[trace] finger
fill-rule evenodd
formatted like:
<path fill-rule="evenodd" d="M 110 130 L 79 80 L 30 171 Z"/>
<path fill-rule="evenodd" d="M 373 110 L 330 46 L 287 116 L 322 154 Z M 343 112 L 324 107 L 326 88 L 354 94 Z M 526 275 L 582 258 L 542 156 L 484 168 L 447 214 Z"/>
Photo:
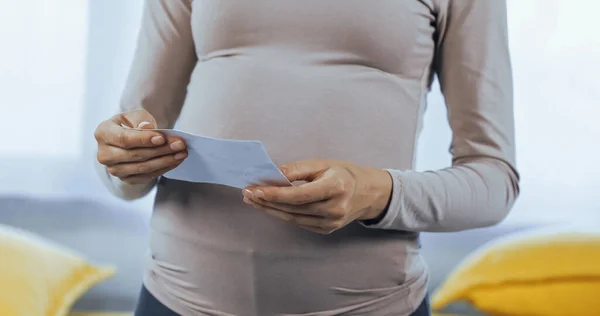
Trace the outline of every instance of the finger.
<path fill-rule="evenodd" d="M 322 202 L 318 202 L 304 205 L 300 206 L 288 204 L 281 203 L 277 203 L 266 201 L 262 199 L 254 198 L 244 194 L 244 198 L 250 200 L 252 203 L 257 204 L 280 211 L 288 213 L 292 215 L 300 215 L 319 216 L 323 217 L 324 212 L 322 207 L 318 204 L 323 204 Z"/>
<path fill-rule="evenodd" d="M 283 220 L 289 222 L 302 226 L 316 227 L 317 228 L 326 229 L 330 226 L 332 226 L 327 219 L 322 217 L 302 215 L 298 214 L 292 214 L 285 212 L 260 204 L 256 203 L 250 199 L 244 198 L 244 202 L 251 205 L 257 209 L 263 211 L 268 214 Z"/>
<path fill-rule="evenodd" d="M 343 221 L 328 221 L 322 218 L 316 219 L 310 216 L 294 215 L 276 210 L 266 206 L 255 203 L 251 200 L 244 198 L 246 203 L 250 204 L 256 208 L 272 216 L 297 225 L 299 227 L 320 234 L 330 234 L 344 226 Z"/>
<path fill-rule="evenodd" d="M 249 197 L 253 202 L 259 204 L 291 214 L 297 214 L 321 217 L 334 220 L 346 218 L 350 212 L 349 213 L 349 208 L 346 204 L 335 199 L 331 199 L 323 201 L 307 204 L 300 206 L 270 202 L 259 199 L 253 199 Z"/>
<path fill-rule="evenodd" d="M 176 159 L 176 155 L 172 154 L 154 158 L 143 162 L 125 163 L 119 164 L 108 167 L 108 172 L 116 177 L 123 178 L 131 176 L 149 174 L 153 173 L 161 169 L 171 167 L 175 167 L 181 163 L 184 159 Z M 185 155 L 187 156 L 187 152 L 184 151 Z"/>
<path fill-rule="evenodd" d="M 145 121 L 141 122 L 137 127 L 137 128 L 142 129 L 154 129 L 156 128 L 155 125 L 149 122 Z"/>
<path fill-rule="evenodd" d="M 119 114 L 115 116 L 120 122 L 132 128 L 155 129 L 159 127 L 154 117 L 151 113 L 144 109 L 135 110 Z"/>
<path fill-rule="evenodd" d="M 326 200 L 338 194 L 343 188 L 335 177 L 327 177 L 296 186 L 278 187 L 267 186 L 263 187 L 251 187 L 247 189 L 251 191 L 253 196 L 271 202 L 295 205 L 301 205 Z"/>
<path fill-rule="evenodd" d="M 295 215 L 302 215 L 317 216 L 326 217 L 327 213 L 326 208 L 327 201 L 322 201 L 313 203 L 305 204 L 301 206 L 282 203 L 271 202 L 261 199 L 257 198 L 253 196 L 248 191 L 244 190 L 243 194 L 244 198 L 246 198 L 257 204 L 261 205 Z"/>
<path fill-rule="evenodd" d="M 297 181 L 312 181 L 329 168 L 327 161 L 318 159 L 310 159 L 312 160 L 307 160 L 285 164 L 280 167 L 281 172 L 285 175 L 288 180 L 292 182 Z"/>
<path fill-rule="evenodd" d="M 129 184 L 144 184 L 149 183 L 155 179 L 156 178 L 164 174 L 178 166 L 179 165 L 173 165 L 175 166 L 171 166 L 164 168 L 160 169 L 154 172 L 148 174 L 131 176 L 127 177 L 121 178 L 122 181 Z"/>
<path fill-rule="evenodd" d="M 177 153 L 186 149 L 183 140 L 178 139 L 169 140 L 169 143 L 158 147 L 150 148 L 143 148 L 125 149 L 113 146 L 103 146 L 98 149 L 98 161 L 102 164 L 108 166 L 117 165 L 115 164 L 130 162 L 140 162 L 169 154 Z M 175 158 L 184 158 L 182 155 Z"/>
<path fill-rule="evenodd" d="M 256 203 L 251 200 L 244 197 L 244 202 L 252 206 L 256 209 L 266 212 L 268 214 L 285 221 L 290 222 L 292 221 L 293 217 L 293 215 L 283 212 L 275 210 L 263 205 Z"/>
<path fill-rule="evenodd" d="M 298 225 L 298 227 L 316 233 L 324 235 L 326 235 L 330 234 L 336 230 L 331 230 L 315 227 L 310 226 L 306 226 Z"/>
<path fill-rule="evenodd" d="M 100 126 L 95 135 L 98 141 L 108 145 L 127 149 L 145 147 L 156 147 L 165 144 L 165 138 L 161 133 L 154 131 L 148 131 L 132 129 L 123 127 L 115 121 L 111 120 L 104 123 L 101 129 Z"/>

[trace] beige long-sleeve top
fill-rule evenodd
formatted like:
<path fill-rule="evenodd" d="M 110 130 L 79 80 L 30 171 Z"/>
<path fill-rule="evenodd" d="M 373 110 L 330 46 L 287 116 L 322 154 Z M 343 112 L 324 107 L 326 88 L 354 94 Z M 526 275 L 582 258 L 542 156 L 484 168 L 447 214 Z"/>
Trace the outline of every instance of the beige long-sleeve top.
<path fill-rule="evenodd" d="M 367 166 L 388 169 L 394 180 L 392 199 L 384 218 L 377 223 L 354 223 L 333 234 L 321 236 L 269 217 L 244 205 L 238 189 L 206 184 L 194 184 L 160 178 L 152 221 L 151 251 L 144 283 L 157 298 L 181 315 L 409 315 L 426 295 L 427 270 L 418 253 L 418 231 L 454 231 L 492 225 L 505 218 L 519 192 L 515 162 L 511 66 L 507 40 L 506 3 L 502 0 L 348 0 L 322 1 L 264 0 L 254 1 L 146 0 L 141 32 L 121 108 L 122 112 L 144 107 L 154 115 L 161 128 L 172 128 L 177 120 L 178 128 L 192 133 L 221 138 L 262 140 L 276 164 L 312 158 L 340 159 Z M 451 168 L 425 172 L 413 172 L 416 146 L 429 89 L 436 73 L 446 101 L 453 136 L 450 149 L 453 156 Z M 103 178 L 112 193 L 129 200 L 148 194 L 153 186 L 131 186 L 103 172 Z"/>

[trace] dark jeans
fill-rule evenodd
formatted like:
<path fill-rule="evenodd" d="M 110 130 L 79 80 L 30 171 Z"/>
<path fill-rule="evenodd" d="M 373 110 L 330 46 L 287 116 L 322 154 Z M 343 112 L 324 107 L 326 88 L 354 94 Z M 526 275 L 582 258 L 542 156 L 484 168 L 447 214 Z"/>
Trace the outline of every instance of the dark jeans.
<path fill-rule="evenodd" d="M 141 293 L 138 302 L 134 316 L 180 316 L 168 308 L 161 303 L 157 300 L 149 293 L 145 287 L 142 287 Z M 431 315 L 428 298 L 426 297 L 415 312 L 410 316 L 429 316 Z"/>

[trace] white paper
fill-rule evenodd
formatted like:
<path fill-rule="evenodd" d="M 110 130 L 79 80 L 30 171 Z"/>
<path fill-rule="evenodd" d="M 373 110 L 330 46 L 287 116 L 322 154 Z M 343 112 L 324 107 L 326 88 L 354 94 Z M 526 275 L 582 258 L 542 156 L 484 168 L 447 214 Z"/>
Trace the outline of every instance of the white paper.
<path fill-rule="evenodd" d="M 273 162 L 262 143 L 258 141 L 232 140 L 214 138 L 195 135 L 175 130 L 157 129 L 166 136 L 175 136 L 180 137 L 185 141 L 188 153 L 188 157 L 176 168 L 168 172 L 164 176 L 171 179 L 194 182 L 219 184 L 239 188 L 243 188 L 250 185 L 264 185 L 287 186 L 291 185 L 290 181 L 285 177 Z"/>

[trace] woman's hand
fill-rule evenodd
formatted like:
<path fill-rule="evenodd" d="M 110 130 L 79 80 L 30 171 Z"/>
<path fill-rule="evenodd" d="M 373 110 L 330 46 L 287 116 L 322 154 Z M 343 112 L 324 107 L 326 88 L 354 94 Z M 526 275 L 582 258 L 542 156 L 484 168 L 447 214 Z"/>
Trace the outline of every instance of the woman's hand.
<path fill-rule="evenodd" d="M 98 151 L 97 158 L 100 163 L 106 166 L 109 173 L 129 184 L 145 184 L 149 183 L 159 176 L 178 166 L 187 156 L 186 146 L 183 140 L 178 138 L 167 138 L 157 131 L 142 131 L 131 128 L 155 129 L 157 125 L 153 116 L 145 110 L 136 110 L 116 115 L 98 125 L 94 135 L 98 143 Z"/>
<path fill-rule="evenodd" d="M 296 186 L 284 187 L 262 186 L 255 186 L 244 188 L 243 193 L 245 202 L 271 215 L 295 224 L 303 228 L 322 234 L 328 234 L 341 228 L 355 220 L 364 220 L 376 218 L 384 211 L 390 198 L 392 187 L 392 179 L 388 172 L 384 170 L 363 167 L 341 161 L 315 159 L 288 164 L 281 167 L 283 174 L 291 181 L 306 181 L 306 183 Z"/>

